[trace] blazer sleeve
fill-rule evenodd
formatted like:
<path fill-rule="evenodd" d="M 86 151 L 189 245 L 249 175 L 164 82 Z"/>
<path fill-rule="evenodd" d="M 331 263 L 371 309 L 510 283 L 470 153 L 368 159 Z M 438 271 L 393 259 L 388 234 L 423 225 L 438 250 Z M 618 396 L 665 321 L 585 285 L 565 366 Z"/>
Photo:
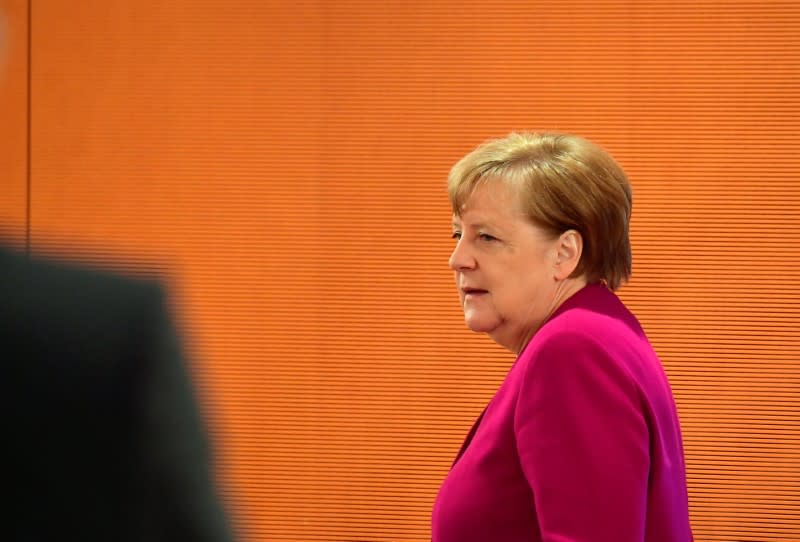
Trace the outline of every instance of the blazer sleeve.
<path fill-rule="evenodd" d="M 644 536 L 649 465 L 649 434 L 638 387 L 623 366 L 609 356 L 602 347 L 585 335 L 570 332 L 553 335 L 537 346 L 527 365 L 514 417 L 514 426 L 521 466 L 532 490 L 542 539 L 546 542 L 641 542 Z"/>
<path fill-rule="evenodd" d="M 229 524 L 216 490 L 212 475 L 210 446 L 185 362 L 183 346 L 159 290 L 145 315 L 140 347 L 142 396 L 140 424 L 142 468 L 145 498 L 150 504 L 143 522 L 147 539 L 221 542 L 233 539 Z"/>

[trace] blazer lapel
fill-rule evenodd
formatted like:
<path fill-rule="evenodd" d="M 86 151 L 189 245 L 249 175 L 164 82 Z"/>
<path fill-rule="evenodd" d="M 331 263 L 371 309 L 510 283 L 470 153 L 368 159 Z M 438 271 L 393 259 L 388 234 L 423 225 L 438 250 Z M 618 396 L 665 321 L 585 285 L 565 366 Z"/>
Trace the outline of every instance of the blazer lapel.
<path fill-rule="evenodd" d="M 464 453 L 468 447 L 470 443 L 474 437 L 477 430 L 486 412 L 488 404 L 481 413 L 473 425 L 466 437 L 462 445 L 451 466 L 451 470 L 452 469 Z"/>

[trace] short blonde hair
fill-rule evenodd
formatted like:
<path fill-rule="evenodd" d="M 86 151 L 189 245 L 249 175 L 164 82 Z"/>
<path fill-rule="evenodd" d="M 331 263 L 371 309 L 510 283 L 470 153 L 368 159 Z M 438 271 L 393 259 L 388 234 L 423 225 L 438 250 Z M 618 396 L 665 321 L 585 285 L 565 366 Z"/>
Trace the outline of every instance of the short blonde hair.
<path fill-rule="evenodd" d="M 613 291 L 628 280 L 631 274 L 632 262 L 629 227 L 632 205 L 631 186 L 624 171 L 606 151 L 586 139 L 571 134 L 514 132 L 504 138 L 491 140 L 479 146 L 455 164 L 448 177 L 448 191 L 453 213 L 458 217 L 476 187 L 487 182 L 502 181 L 515 189 L 525 215 L 535 224 L 557 235 L 571 229 L 578 231 L 583 238 L 583 250 L 579 263 L 571 276 L 583 276 L 590 282 L 604 281 Z"/>

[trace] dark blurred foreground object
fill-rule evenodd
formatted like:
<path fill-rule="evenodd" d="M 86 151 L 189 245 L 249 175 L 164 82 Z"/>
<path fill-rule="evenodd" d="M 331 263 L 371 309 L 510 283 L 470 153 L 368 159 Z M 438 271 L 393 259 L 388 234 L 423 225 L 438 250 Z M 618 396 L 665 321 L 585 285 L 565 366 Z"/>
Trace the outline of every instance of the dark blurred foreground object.
<path fill-rule="evenodd" d="M 5 468 L 9 475 L 2 540 L 159 541 L 232 541 L 230 527 L 212 481 L 208 441 L 184 362 L 181 344 L 165 306 L 163 291 L 157 282 L 127 278 L 63 263 L 41 260 L 0 247 L 0 339 L 2 343 L 2 390 L 4 430 Z"/>

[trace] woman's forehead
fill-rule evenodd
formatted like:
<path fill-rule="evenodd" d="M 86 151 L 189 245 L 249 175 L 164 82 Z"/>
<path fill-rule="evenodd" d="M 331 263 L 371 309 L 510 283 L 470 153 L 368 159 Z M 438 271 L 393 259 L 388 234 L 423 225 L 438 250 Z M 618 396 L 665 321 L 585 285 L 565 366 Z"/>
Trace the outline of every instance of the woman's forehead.
<path fill-rule="evenodd" d="M 454 215 L 460 217 L 469 212 L 494 212 L 511 216 L 522 214 L 523 207 L 520 190 L 507 180 L 500 178 L 489 178 L 477 181 L 471 190 L 461 202 L 457 209 L 453 209 Z"/>

